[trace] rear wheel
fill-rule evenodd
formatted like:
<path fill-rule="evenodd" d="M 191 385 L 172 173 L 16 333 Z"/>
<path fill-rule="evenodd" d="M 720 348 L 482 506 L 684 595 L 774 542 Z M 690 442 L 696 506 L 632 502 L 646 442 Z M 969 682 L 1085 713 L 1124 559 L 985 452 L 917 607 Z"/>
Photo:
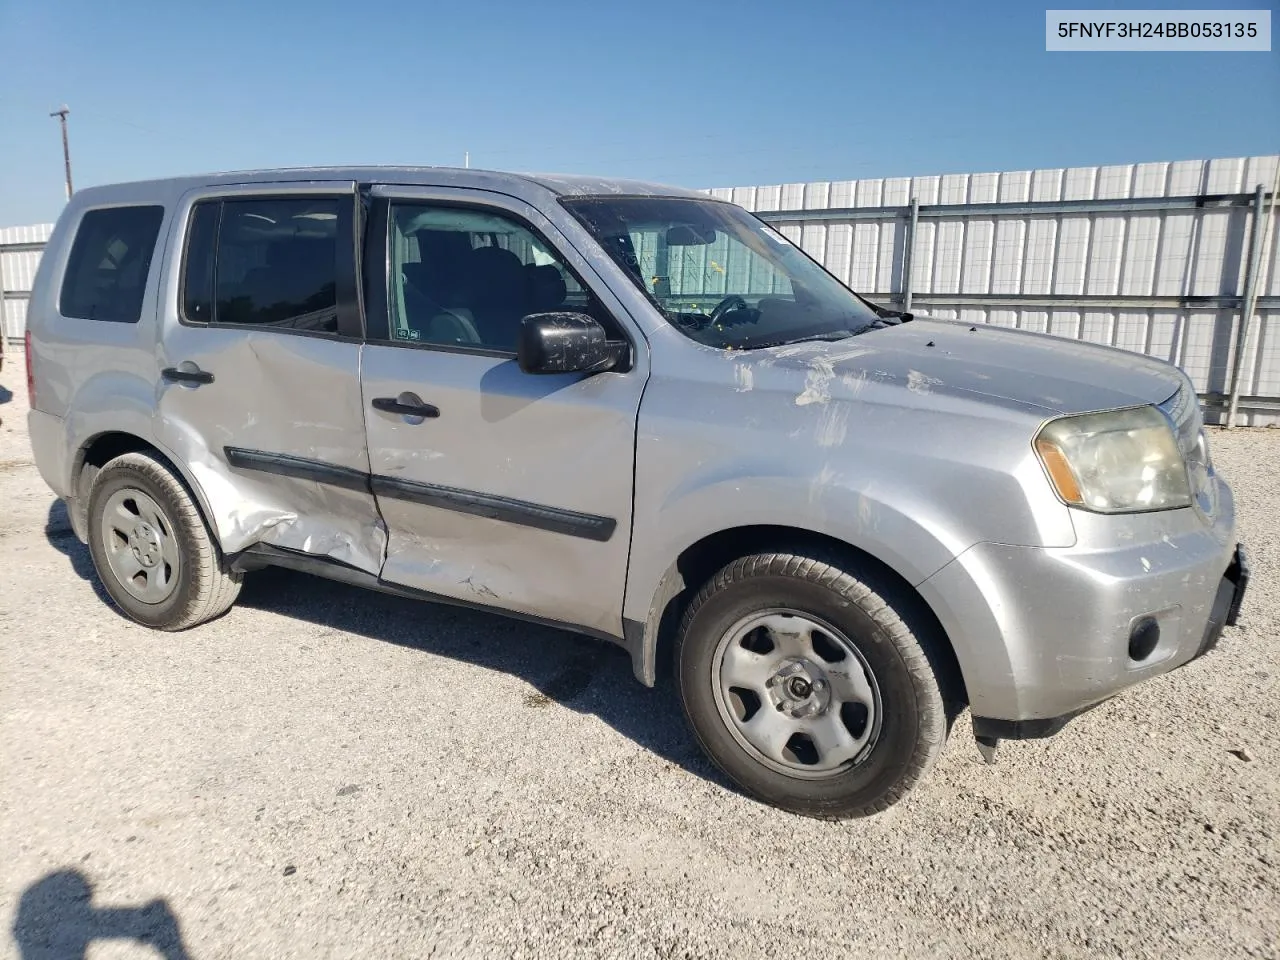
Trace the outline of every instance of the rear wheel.
<path fill-rule="evenodd" d="M 169 469 L 153 457 L 133 452 L 109 461 L 94 477 L 87 508 L 89 549 L 98 575 L 111 598 L 122 611 L 142 624 L 164 630 L 183 630 L 225 613 L 239 594 L 242 574 L 229 570 L 192 497 Z"/>
<path fill-rule="evenodd" d="M 764 802 L 803 815 L 826 818 L 861 816 L 881 811 L 905 796 L 933 765 L 947 736 L 947 716 L 938 676 L 909 619 L 923 632 L 906 589 L 873 574 L 861 576 L 832 562 L 797 554 L 758 554 L 729 563 L 702 588 L 687 610 L 677 644 L 677 679 L 687 719 L 706 753 L 739 787 Z"/>

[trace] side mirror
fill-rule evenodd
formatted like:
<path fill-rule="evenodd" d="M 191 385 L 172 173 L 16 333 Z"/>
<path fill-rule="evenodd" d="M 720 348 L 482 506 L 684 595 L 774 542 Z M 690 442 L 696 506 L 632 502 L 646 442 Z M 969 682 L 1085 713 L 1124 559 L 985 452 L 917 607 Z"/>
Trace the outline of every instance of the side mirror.
<path fill-rule="evenodd" d="M 626 356 L 627 343 L 609 340 L 602 325 L 587 314 L 564 312 L 548 312 L 527 315 L 522 319 L 518 347 L 518 362 L 523 372 L 539 374 L 569 373 L 573 372 L 596 373 L 613 368 Z"/>

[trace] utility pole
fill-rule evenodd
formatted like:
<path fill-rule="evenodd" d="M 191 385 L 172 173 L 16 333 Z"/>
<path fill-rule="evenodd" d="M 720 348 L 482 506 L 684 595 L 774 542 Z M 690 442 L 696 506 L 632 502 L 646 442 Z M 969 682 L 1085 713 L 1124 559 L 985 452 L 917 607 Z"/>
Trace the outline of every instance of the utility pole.
<path fill-rule="evenodd" d="M 66 195 L 69 201 L 73 191 L 67 128 L 67 116 L 70 110 L 65 104 L 58 110 L 50 113 L 51 117 L 59 117 L 60 121 L 64 159 Z"/>

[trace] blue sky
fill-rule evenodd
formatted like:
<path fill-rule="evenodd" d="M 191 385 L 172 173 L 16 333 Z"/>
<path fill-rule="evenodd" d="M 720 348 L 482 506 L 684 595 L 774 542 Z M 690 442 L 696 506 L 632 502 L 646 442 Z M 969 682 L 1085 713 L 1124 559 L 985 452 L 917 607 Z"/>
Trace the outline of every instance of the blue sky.
<path fill-rule="evenodd" d="M 460 165 L 467 150 L 475 167 L 638 176 L 694 187 L 1251 155 L 1280 151 L 1280 53 L 1046 53 L 1043 5 L 1024 2 L 765 2 L 478 0 L 443 3 L 426 0 L 220 0 L 216 3 L 77 0 L 0 0 L 0 226 L 52 220 L 63 203 L 61 144 L 51 110 L 67 102 L 76 186 L 144 177 L 263 166 L 381 162 Z M 1207 8 L 1216 4 L 1163 1 L 1161 7 Z M 1078 7 L 1129 7 L 1087 0 Z"/>

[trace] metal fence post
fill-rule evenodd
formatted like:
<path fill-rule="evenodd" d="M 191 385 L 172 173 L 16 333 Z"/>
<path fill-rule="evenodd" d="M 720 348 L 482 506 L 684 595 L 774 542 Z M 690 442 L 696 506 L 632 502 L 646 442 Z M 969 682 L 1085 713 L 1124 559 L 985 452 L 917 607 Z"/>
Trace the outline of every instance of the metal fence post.
<path fill-rule="evenodd" d="M 912 196 L 910 203 L 910 218 L 906 237 L 904 243 L 903 274 L 902 284 L 903 290 L 903 308 L 905 312 L 910 312 L 912 305 L 912 275 L 913 253 L 918 224 L 919 210 L 919 201 L 917 196 Z"/>
<path fill-rule="evenodd" d="M 1265 210 L 1265 186 L 1260 182 L 1256 189 L 1244 295 L 1241 301 L 1240 318 L 1237 334 L 1236 352 L 1232 372 L 1228 411 L 1225 426 L 1228 430 L 1235 426 L 1238 404 L 1243 382 L 1242 369 L 1246 361 L 1250 328 L 1255 307 L 1261 262 L 1262 247 L 1269 223 L 1269 216 Z"/>

